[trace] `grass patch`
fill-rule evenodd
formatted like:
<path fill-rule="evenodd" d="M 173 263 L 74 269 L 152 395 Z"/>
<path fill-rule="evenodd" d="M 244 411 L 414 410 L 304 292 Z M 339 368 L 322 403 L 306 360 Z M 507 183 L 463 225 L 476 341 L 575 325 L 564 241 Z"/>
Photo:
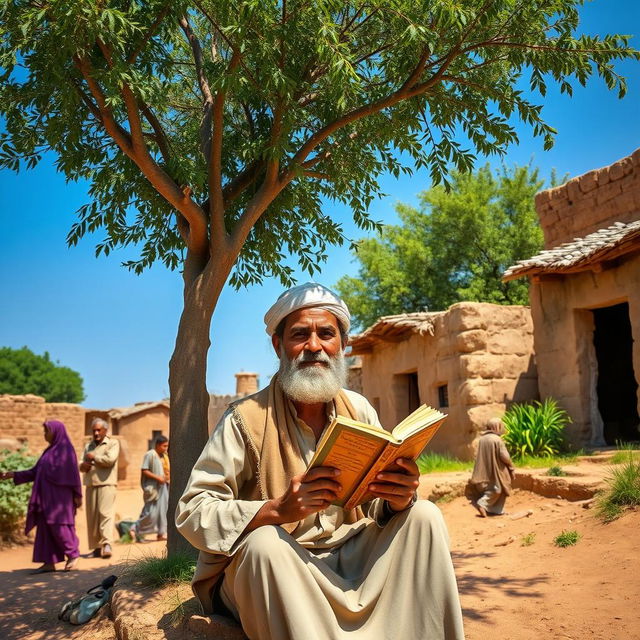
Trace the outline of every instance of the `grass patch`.
<path fill-rule="evenodd" d="M 165 556 L 151 556 L 139 560 L 132 564 L 127 572 L 131 576 L 145 586 L 156 587 L 161 587 L 175 583 L 190 582 L 194 574 L 195 566 L 196 562 L 194 558 L 185 554 L 177 554 L 169 557 Z"/>
<path fill-rule="evenodd" d="M 563 470 L 561 466 L 554 465 L 548 469 L 547 474 L 549 476 L 553 476 L 557 477 L 568 476 L 567 472 Z"/>
<path fill-rule="evenodd" d="M 554 544 L 559 547 L 566 547 L 575 545 L 579 540 L 581 536 L 577 531 L 573 530 L 564 531 L 560 534 L 554 538 Z"/>
<path fill-rule="evenodd" d="M 640 457 L 640 445 L 637 443 L 624 443 L 620 441 L 616 441 L 616 446 L 618 450 L 612 457 L 610 461 L 613 464 L 621 464 L 626 462 L 630 459 Z"/>
<path fill-rule="evenodd" d="M 451 456 L 447 454 L 440 454 L 431 452 L 421 455 L 416 461 L 421 474 L 425 474 L 439 472 L 462 471 L 471 470 L 473 467 L 473 461 L 463 461 Z"/>
<path fill-rule="evenodd" d="M 559 467 L 564 464 L 575 464 L 579 455 L 583 455 L 580 452 L 566 454 L 553 456 L 535 456 L 525 455 L 518 459 L 513 461 L 516 467 L 536 468 L 555 467 L 553 466 Z"/>
<path fill-rule="evenodd" d="M 621 516 L 627 508 L 640 505 L 640 461 L 635 458 L 631 451 L 626 454 L 628 459 L 616 468 L 612 468 L 610 476 L 606 479 L 606 488 L 596 500 L 596 515 L 607 523 Z"/>
<path fill-rule="evenodd" d="M 533 532 L 531 532 L 522 537 L 521 542 L 521 546 L 530 546 L 535 543 L 536 534 Z"/>

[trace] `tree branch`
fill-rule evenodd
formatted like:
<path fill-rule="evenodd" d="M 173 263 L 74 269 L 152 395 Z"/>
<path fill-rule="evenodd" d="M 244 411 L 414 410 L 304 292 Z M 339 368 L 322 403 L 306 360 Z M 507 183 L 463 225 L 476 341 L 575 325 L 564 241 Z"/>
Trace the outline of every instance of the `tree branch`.
<path fill-rule="evenodd" d="M 450 51 L 439 69 L 427 82 L 418 85 L 414 84 L 424 70 L 428 56 L 428 52 L 424 51 L 414 69 L 400 88 L 383 98 L 350 111 L 313 134 L 294 156 L 285 175 L 285 180 L 289 181 L 295 176 L 295 167 L 303 165 L 309 153 L 336 131 L 365 117 L 395 105 L 403 100 L 425 93 L 439 81 L 455 58 L 460 54 L 458 45 Z"/>
<path fill-rule="evenodd" d="M 227 237 L 224 221 L 224 215 L 225 207 L 222 183 L 222 163 L 224 120 L 224 107 L 226 96 L 226 89 L 222 86 L 215 96 L 212 109 L 212 123 L 213 129 L 211 141 L 211 150 L 209 160 L 209 168 L 208 181 L 210 198 L 211 244 L 216 243 Z M 234 52 L 225 75 L 230 75 L 240 62 L 240 56 L 239 52 Z"/>
<path fill-rule="evenodd" d="M 155 20 L 149 28 L 142 40 L 130 55 L 127 60 L 127 64 L 133 64 L 148 42 L 156 32 L 169 11 L 172 3 L 167 3 L 160 12 Z"/>
<path fill-rule="evenodd" d="M 186 16 L 182 16 L 179 21 L 181 27 L 191 47 L 193 57 L 195 65 L 198 82 L 203 100 L 203 114 L 200 126 L 199 136 L 200 138 L 200 150 L 208 162 L 211 154 L 211 137 L 213 98 L 210 87 L 204 72 L 203 58 L 202 49 L 199 41 L 195 35 Z"/>
<path fill-rule="evenodd" d="M 155 136 L 154 138 L 159 148 L 165 163 L 169 163 L 170 151 L 168 140 L 161 124 L 149 106 L 140 100 L 140 108 L 145 118 L 152 128 L 154 132 Z"/>
<path fill-rule="evenodd" d="M 73 61 L 84 77 L 100 111 L 105 129 L 123 152 L 139 167 L 143 174 L 160 194 L 188 220 L 190 228 L 187 246 L 197 253 L 207 252 L 207 228 L 205 214 L 196 203 L 186 194 L 182 192 L 168 174 L 160 168 L 149 154 L 145 143 L 136 100 L 127 84 L 122 85 L 122 95 L 127 110 L 131 133 L 126 132 L 115 120 L 113 114 L 99 85 L 93 76 L 93 70 L 88 59 L 75 56 Z M 99 43 L 100 48 L 104 50 L 107 61 L 111 61 L 111 53 L 104 43 Z"/>

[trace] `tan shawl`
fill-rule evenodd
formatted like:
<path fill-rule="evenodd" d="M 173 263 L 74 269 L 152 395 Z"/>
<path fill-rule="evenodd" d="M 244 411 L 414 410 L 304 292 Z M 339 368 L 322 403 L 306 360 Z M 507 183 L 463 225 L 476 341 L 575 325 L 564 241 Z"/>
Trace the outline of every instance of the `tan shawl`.
<path fill-rule="evenodd" d="M 478 449 L 475 463 L 470 482 L 475 485 L 499 486 L 501 492 L 508 496 L 511 494 L 511 478 L 508 471 L 510 459 L 507 449 L 501 437 L 492 431 L 484 431 L 478 442 Z"/>
<path fill-rule="evenodd" d="M 286 397 L 277 381 L 277 375 L 272 378 L 269 386 L 257 393 L 231 404 L 233 416 L 244 437 L 254 472 L 252 482 L 241 488 L 239 498 L 246 500 L 267 500 L 277 498 L 285 493 L 292 477 L 305 471 L 306 464 L 298 445 L 297 435 L 298 425 L 292 404 Z M 226 557 L 201 551 L 192 585 L 206 613 L 212 613 L 211 596 L 226 566 L 230 560 Z M 357 414 L 342 389 L 333 401 L 335 414 L 357 419 Z M 345 515 L 345 523 L 354 523 L 365 516 L 359 507 Z M 292 534 L 301 522 L 280 524 L 288 532 Z"/>

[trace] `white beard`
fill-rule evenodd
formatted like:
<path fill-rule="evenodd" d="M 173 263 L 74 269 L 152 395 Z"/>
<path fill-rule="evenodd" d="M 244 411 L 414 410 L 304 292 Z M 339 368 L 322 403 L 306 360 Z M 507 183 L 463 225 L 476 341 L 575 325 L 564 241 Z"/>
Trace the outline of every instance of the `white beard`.
<path fill-rule="evenodd" d="M 342 350 L 332 357 L 321 351 L 315 354 L 304 350 L 294 360 L 289 360 L 282 349 L 280 355 L 279 381 L 285 394 L 294 401 L 306 404 L 325 403 L 334 399 L 342 387 L 346 385 L 347 373 L 346 362 Z M 316 367 L 300 367 L 303 362 L 324 362 L 328 366 Z"/>

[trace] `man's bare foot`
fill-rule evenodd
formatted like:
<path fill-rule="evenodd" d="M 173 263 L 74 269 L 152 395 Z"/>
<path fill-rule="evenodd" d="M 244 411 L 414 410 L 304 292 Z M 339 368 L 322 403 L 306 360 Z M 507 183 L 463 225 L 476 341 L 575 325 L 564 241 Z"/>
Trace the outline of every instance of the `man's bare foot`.
<path fill-rule="evenodd" d="M 485 518 L 487 517 L 487 512 L 485 508 L 478 504 L 474 502 L 473 505 L 479 513 L 480 517 Z"/>
<path fill-rule="evenodd" d="M 66 563 L 64 569 L 64 571 L 70 571 L 74 570 L 78 568 L 79 558 L 80 557 L 77 557 L 73 558 L 69 558 Z"/>
<path fill-rule="evenodd" d="M 55 572 L 56 568 L 54 564 L 49 563 L 45 563 L 35 570 L 31 572 L 31 575 L 35 575 L 45 573 L 51 572 Z"/>
<path fill-rule="evenodd" d="M 160 534 L 157 535 L 157 540 L 159 541 L 163 541 L 167 539 L 168 538 L 164 535 Z"/>

